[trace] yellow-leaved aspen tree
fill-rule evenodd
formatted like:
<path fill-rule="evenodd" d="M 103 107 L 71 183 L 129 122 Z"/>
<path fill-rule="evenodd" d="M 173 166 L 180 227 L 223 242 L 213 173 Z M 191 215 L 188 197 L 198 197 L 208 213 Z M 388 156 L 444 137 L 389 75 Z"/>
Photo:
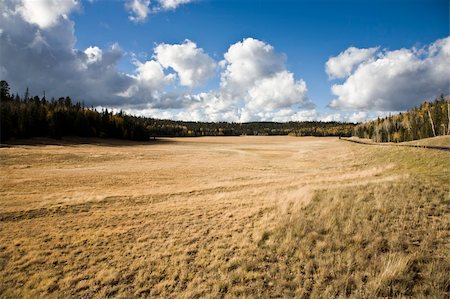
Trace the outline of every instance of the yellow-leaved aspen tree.
<path fill-rule="evenodd" d="M 450 135 L 450 100 L 447 101 L 448 113 L 448 126 L 447 135 Z"/>
<path fill-rule="evenodd" d="M 427 110 L 428 114 L 432 129 L 434 137 L 436 137 L 436 134 L 434 124 L 430 111 L 429 107 Z"/>

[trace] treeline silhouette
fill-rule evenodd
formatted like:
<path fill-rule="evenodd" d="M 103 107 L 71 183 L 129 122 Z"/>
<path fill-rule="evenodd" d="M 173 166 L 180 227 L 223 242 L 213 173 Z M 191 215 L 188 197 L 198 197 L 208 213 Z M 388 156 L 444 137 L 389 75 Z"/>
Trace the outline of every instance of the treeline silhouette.
<path fill-rule="evenodd" d="M 376 142 L 399 142 L 408 141 L 437 136 L 442 135 L 450 135 L 450 98 L 442 95 L 432 102 L 425 102 L 420 105 L 409 110 L 407 112 L 389 116 L 372 121 L 359 124 L 354 128 L 354 135 L 363 138 L 371 139 Z"/>
<path fill-rule="evenodd" d="M 284 123 L 268 122 L 233 123 L 221 122 L 193 122 L 165 120 L 127 115 L 121 111 L 117 114 L 107 110 L 98 111 L 92 107 L 87 107 L 82 103 L 78 102 L 74 103 L 70 97 L 64 97 L 48 100 L 44 97 L 30 96 L 27 88 L 24 96 L 10 95 L 10 87 L 6 81 L 0 81 L 0 87 L 1 97 L 0 101 L 1 139 L 3 141 L 14 138 L 49 137 L 58 139 L 64 136 L 72 136 L 126 139 L 141 141 L 148 140 L 152 137 L 185 136 L 228 136 L 251 135 L 282 135 L 311 136 L 351 136 L 355 125 L 351 123 L 327 122 L 288 122 Z"/>
<path fill-rule="evenodd" d="M 300 136 L 331 136 L 348 137 L 352 136 L 356 124 L 352 123 L 330 122 L 303 122 L 301 127 L 293 130 L 289 135 Z"/>
<path fill-rule="evenodd" d="M 27 138 L 40 136 L 44 137 L 59 138 L 66 136 L 101 137 L 120 138 L 134 140 L 148 140 L 148 133 L 144 125 L 143 119 L 126 115 L 121 112 L 116 114 L 111 113 L 106 110 L 99 112 L 92 108 L 87 108 L 81 103 L 73 103 L 70 97 L 62 97 L 57 100 L 53 99 L 48 102 L 44 96 L 42 99 L 37 96 L 31 97 L 28 93 L 28 88 L 23 98 L 18 95 L 12 96 L 9 93 L 9 87 L 6 81 L 0 81 L 1 103 L 0 109 L 1 127 L 1 140 L 4 141 L 10 138 Z"/>

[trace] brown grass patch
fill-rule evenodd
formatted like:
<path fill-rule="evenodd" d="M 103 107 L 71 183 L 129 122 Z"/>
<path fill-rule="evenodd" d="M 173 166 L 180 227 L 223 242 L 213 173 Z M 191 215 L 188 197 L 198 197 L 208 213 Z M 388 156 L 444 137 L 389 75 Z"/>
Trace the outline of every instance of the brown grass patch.
<path fill-rule="evenodd" d="M 350 143 L 332 138 L 256 137 L 184 138 L 146 145 L 90 144 L 34 146 L 23 145 L 0 149 L 1 172 L 0 191 L 0 293 L 2 297 L 236 297 L 385 297 L 408 296 L 445 298 L 449 296 L 450 244 L 449 153 L 402 147 L 376 147 Z"/>

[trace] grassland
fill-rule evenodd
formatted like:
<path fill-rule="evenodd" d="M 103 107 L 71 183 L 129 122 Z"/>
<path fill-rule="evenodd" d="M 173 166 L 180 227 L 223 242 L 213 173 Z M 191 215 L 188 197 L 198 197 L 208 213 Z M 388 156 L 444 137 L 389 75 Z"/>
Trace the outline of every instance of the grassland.
<path fill-rule="evenodd" d="M 430 138 L 426 138 L 418 140 L 407 142 L 403 142 L 402 144 L 414 145 L 421 146 L 431 146 L 442 147 L 446 147 L 450 149 L 450 138 L 449 134 L 444 136 L 439 136 Z"/>
<path fill-rule="evenodd" d="M 383 146 L 396 146 L 421 147 L 433 149 L 447 150 L 450 151 L 450 135 L 445 135 L 443 136 L 438 136 L 429 138 L 425 138 L 417 140 L 404 142 L 375 142 L 370 139 L 360 138 L 356 137 L 344 138 L 342 139 L 348 141 L 363 144 Z"/>
<path fill-rule="evenodd" d="M 444 298 L 450 297 L 450 152 L 422 148 L 370 146 L 331 138 L 263 137 L 199 138 L 169 139 L 149 144 L 106 142 L 93 145 L 67 142 L 62 145 L 18 145 L 0 149 L 1 173 L 0 194 L 0 294 L 2 298 L 25 297 L 31 298 L 104 297 L 136 298 L 141 297 L 277 297 L 318 298 L 345 297 L 364 298 L 401 296 Z"/>

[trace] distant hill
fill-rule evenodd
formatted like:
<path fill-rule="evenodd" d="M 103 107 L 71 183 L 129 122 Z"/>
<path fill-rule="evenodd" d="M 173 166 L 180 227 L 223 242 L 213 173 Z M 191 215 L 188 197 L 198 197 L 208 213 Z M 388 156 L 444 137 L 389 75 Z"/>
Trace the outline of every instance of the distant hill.
<path fill-rule="evenodd" d="M 359 124 L 355 127 L 353 135 L 361 138 L 370 139 L 376 142 L 401 142 L 410 141 L 439 136 L 450 135 L 450 97 L 442 95 L 433 102 L 424 102 L 419 106 L 411 109 L 404 113 L 400 113 L 375 120 Z"/>

